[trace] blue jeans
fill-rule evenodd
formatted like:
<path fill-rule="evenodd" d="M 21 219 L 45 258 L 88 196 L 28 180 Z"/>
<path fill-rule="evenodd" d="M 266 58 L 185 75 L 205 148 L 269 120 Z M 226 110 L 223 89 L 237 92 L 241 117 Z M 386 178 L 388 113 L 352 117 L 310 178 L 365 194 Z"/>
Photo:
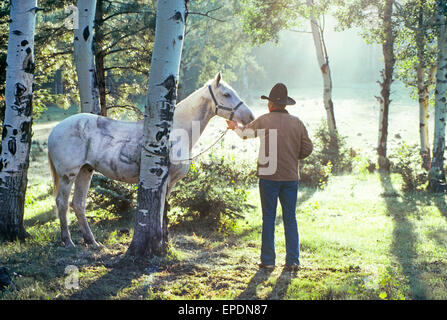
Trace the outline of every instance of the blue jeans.
<path fill-rule="evenodd" d="M 286 245 L 286 264 L 299 264 L 299 239 L 298 228 L 296 218 L 296 208 L 298 188 L 298 181 L 275 181 L 259 179 L 259 186 L 262 209 L 263 217 L 261 254 L 261 263 L 268 265 L 275 265 L 275 246 L 274 242 L 275 224 L 278 197 L 281 203 Z"/>

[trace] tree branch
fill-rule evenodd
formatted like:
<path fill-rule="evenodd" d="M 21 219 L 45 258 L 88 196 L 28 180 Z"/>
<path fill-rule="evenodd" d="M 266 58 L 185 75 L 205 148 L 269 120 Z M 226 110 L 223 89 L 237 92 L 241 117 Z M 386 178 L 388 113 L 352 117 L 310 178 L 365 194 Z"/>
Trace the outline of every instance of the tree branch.
<path fill-rule="evenodd" d="M 209 14 L 222 8 L 224 6 L 220 6 L 220 7 L 209 10 L 205 13 L 197 12 L 192 12 L 188 11 L 188 15 L 198 15 L 210 18 L 211 19 L 221 22 L 226 22 L 226 20 L 219 19 L 211 16 Z"/>

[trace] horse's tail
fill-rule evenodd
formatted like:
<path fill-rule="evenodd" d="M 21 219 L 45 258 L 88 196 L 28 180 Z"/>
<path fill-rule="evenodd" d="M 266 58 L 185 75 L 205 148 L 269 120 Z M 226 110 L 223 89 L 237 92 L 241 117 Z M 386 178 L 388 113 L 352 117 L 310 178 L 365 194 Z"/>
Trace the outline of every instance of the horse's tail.
<path fill-rule="evenodd" d="M 48 152 L 48 157 L 50 169 L 51 174 L 53 182 L 53 196 L 56 197 L 58 193 L 59 185 L 59 177 L 55 169 L 53 162 L 49 153 Z"/>

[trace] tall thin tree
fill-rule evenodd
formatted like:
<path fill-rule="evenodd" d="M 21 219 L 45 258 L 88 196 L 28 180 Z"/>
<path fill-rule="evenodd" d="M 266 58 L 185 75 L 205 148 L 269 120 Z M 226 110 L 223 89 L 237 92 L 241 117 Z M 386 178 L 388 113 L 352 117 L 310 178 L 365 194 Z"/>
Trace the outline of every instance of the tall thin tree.
<path fill-rule="evenodd" d="M 393 20 L 392 22 L 393 12 L 394 0 L 385 0 L 382 19 L 383 19 L 382 31 L 383 35 L 382 44 L 382 48 L 384 60 L 384 69 L 382 72 L 382 81 L 379 82 L 381 88 L 380 97 L 377 98 L 380 104 L 379 125 L 378 147 L 377 148 L 379 166 L 380 170 L 389 171 L 390 167 L 390 163 L 387 157 L 387 147 L 389 114 L 389 110 L 391 102 L 390 95 L 391 97 L 391 85 L 393 81 L 393 75 L 395 63 L 394 46 L 395 35 L 393 29 Z"/>
<path fill-rule="evenodd" d="M 435 106 L 435 122 L 433 148 L 432 168 L 431 168 L 429 176 L 429 189 L 433 191 L 445 191 L 445 175 L 444 164 L 445 142 L 445 137 L 447 110 L 447 101 L 446 97 L 447 91 L 447 32 L 445 11 L 447 6 L 447 1 L 443 0 L 438 0 L 437 7 L 437 16 L 436 23 L 438 27 L 438 46 L 439 52 L 436 79 Z"/>
<path fill-rule="evenodd" d="M 93 50 L 94 26 L 94 22 L 96 6 L 96 0 L 78 0 L 77 7 L 78 28 L 75 28 L 74 33 L 74 56 L 78 80 L 80 98 L 81 112 L 97 114 L 101 114 L 98 84 L 96 77 L 96 71 Z"/>
<path fill-rule="evenodd" d="M 138 194 L 138 205 L 135 223 L 134 235 L 127 253 L 133 256 L 150 258 L 155 255 L 165 255 L 167 246 L 166 239 L 166 230 L 163 217 L 170 160 L 169 159 L 169 136 L 172 125 L 176 99 L 176 94 L 183 43 L 185 32 L 185 25 L 187 13 L 187 0 L 159 0 L 157 4 L 156 29 L 155 41 L 151 64 L 145 113 L 144 128 L 144 137 L 141 158 Z"/>
<path fill-rule="evenodd" d="M 8 49 L 5 98 L 6 105 L 5 118 L 2 129 L 2 138 L 0 150 L 0 236 L 9 240 L 24 238 L 26 234 L 23 224 L 24 206 L 27 183 L 27 172 L 29 164 L 29 155 L 31 142 L 32 120 L 33 83 L 35 66 L 34 57 L 34 42 L 35 20 L 37 9 L 37 0 L 12 0 L 11 7 Z"/>
<path fill-rule="evenodd" d="M 331 70 L 329 64 L 329 59 L 324 39 L 324 33 L 321 25 L 313 13 L 311 12 L 310 17 L 311 30 L 314 42 L 316 53 L 318 63 L 322 74 L 324 90 L 323 97 L 324 105 L 327 115 L 327 119 L 328 129 L 331 137 L 336 137 L 337 131 L 334 110 L 334 106 L 332 98 L 333 82 L 332 84 Z M 307 0 L 307 5 L 311 11 L 314 9 L 314 0 Z M 332 139 L 332 147 L 335 149 L 339 148 L 335 145 L 336 139 Z"/>

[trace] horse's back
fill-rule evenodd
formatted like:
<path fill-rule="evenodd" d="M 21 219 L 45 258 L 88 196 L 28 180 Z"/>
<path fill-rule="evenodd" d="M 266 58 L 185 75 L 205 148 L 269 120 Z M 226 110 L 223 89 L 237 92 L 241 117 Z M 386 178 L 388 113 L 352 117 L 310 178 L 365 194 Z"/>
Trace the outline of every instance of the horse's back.
<path fill-rule="evenodd" d="M 143 122 L 137 122 L 120 121 L 101 116 L 84 113 L 71 116 L 60 122 L 51 132 L 48 141 L 48 146 L 49 154 L 59 172 L 72 171 L 76 171 L 84 165 L 89 165 L 94 169 L 113 179 L 116 179 L 128 182 L 134 182 L 135 178 L 139 170 L 140 145 L 142 137 L 142 132 Z"/>

